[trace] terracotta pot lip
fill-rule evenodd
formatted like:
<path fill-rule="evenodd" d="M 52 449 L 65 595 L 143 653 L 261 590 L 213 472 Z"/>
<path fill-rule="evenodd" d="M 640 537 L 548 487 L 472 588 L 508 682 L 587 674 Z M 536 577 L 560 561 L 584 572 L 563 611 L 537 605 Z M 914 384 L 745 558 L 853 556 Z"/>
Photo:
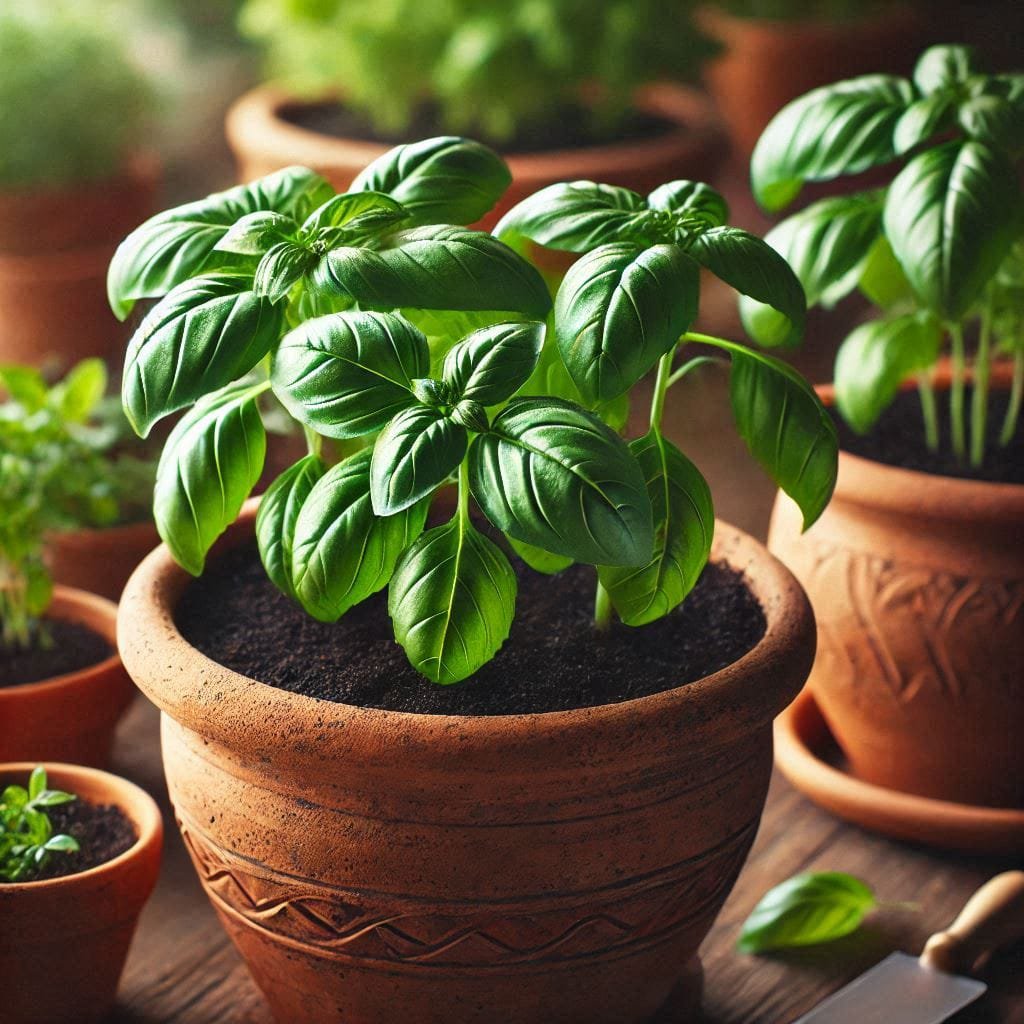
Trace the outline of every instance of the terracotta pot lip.
<path fill-rule="evenodd" d="M 187 728 L 230 744 L 234 731 L 229 719 L 245 712 L 244 694 L 258 688 L 264 722 L 319 720 L 315 733 L 322 738 L 324 722 L 332 718 L 362 725 L 368 733 L 387 734 L 389 745 L 401 744 L 401 737 L 432 748 L 477 746 L 493 750 L 526 742 L 585 733 L 601 725 L 630 732 L 645 722 L 672 720 L 685 708 L 719 703 L 734 708 L 761 701 L 760 717 L 767 722 L 796 695 L 810 667 L 815 633 L 813 614 L 801 586 L 787 568 L 753 538 L 734 527 L 717 521 L 713 555 L 744 573 L 767 618 L 766 633 L 755 646 L 730 665 L 703 678 L 662 692 L 620 702 L 559 711 L 489 716 L 431 715 L 362 707 L 293 693 L 234 672 L 200 653 L 183 638 L 173 620 L 173 609 L 190 577 L 173 560 L 165 544 L 146 556 L 127 584 L 120 606 L 118 625 L 119 644 L 127 669 L 162 710 Z M 767 664 L 776 668 L 767 675 L 778 685 L 771 695 L 748 685 L 751 674 Z M 251 500 L 232 529 L 236 538 L 250 529 L 257 503 Z M 208 715 L 202 694 L 213 690 L 218 694 L 218 715 Z M 786 673 L 784 667 L 804 658 L 804 644 L 807 650 L 805 670 Z M 258 726 L 246 716 L 236 720 L 236 728 Z M 158 659 L 147 653 L 150 641 L 161 646 Z M 158 660 L 161 680 L 154 678 L 152 667 Z"/>
<path fill-rule="evenodd" d="M 135 842 L 126 850 L 109 860 L 82 871 L 50 879 L 22 882 L 0 883 L 0 898 L 9 895 L 30 895 L 91 882 L 105 875 L 116 873 L 128 862 L 136 859 L 149 848 L 162 842 L 163 824 L 161 812 L 152 796 L 136 784 L 120 776 L 98 769 L 58 762 L 43 762 L 50 781 L 60 788 L 74 793 L 83 783 L 94 792 L 103 792 L 103 802 L 114 804 L 133 822 L 138 834 Z M 38 762 L 0 762 L 0 777 L 16 774 L 27 778 Z M 91 797 L 89 802 L 97 802 L 98 797 Z"/>
<path fill-rule="evenodd" d="M 697 9 L 696 16 L 701 26 L 708 30 L 717 27 L 731 34 L 746 32 L 807 36 L 843 32 L 884 29 L 905 24 L 916 24 L 920 19 L 911 4 L 907 3 L 881 5 L 871 13 L 844 19 L 830 18 L 818 15 L 808 15 L 790 19 L 735 15 L 713 1 L 702 5 Z"/>
<path fill-rule="evenodd" d="M 148 149 L 140 149 L 131 153 L 114 173 L 99 178 L 66 182 L 61 184 L 34 184 L 16 187 L 0 187 L 0 203 L 18 203 L 28 200 L 41 200 L 79 202 L 90 194 L 105 194 L 118 185 L 141 185 L 148 187 L 154 184 L 159 175 L 160 160 L 155 151 Z"/>
<path fill-rule="evenodd" d="M 47 535 L 47 541 L 71 545 L 88 544 L 101 537 L 106 542 L 112 539 L 142 537 L 148 535 L 159 537 L 155 524 L 150 518 L 103 527 L 84 527 L 68 530 L 56 530 Z"/>
<path fill-rule="evenodd" d="M 107 640 L 115 651 L 102 661 L 78 670 L 30 683 L 26 683 L 0 689 L 0 706 L 8 699 L 29 695 L 52 694 L 62 690 L 72 691 L 90 683 L 120 668 L 121 658 L 117 650 L 116 635 L 117 605 L 107 598 L 73 587 L 57 584 L 54 588 L 52 601 L 47 613 L 49 617 L 78 622 L 84 617 L 82 612 L 91 613 L 93 620 L 88 625 Z"/>

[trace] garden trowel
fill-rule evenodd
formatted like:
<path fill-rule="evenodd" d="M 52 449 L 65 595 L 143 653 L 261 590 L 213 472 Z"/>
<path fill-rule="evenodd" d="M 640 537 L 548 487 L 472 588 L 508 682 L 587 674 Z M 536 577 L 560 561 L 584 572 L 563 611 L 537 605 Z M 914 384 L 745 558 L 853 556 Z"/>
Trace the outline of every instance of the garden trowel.
<path fill-rule="evenodd" d="M 972 896 L 954 922 L 947 929 L 930 937 L 919 959 L 897 951 L 800 1018 L 794 1024 L 923 1024 L 938 1024 L 979 997 L 988 986 L 966 974 L 979 960 L 999 947 L 1024 936 L 1024 871 L 1008 871 L 990 880 Z"/>

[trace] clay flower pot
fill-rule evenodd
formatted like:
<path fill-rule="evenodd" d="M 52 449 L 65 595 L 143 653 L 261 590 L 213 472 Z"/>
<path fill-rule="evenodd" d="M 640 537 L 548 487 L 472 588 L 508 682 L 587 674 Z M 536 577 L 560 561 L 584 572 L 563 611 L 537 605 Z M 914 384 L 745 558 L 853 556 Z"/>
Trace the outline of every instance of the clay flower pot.
<path fill-rule="evenodd" d="M 161 815 L 152 798 L 137 786 L 112 774 L 68 764 L 46 764 L 50 784 L 95 804 L 116 804 L 134 824 L 138 837 L 133 847 L 111 860 L 79 873 L 41 881 L 0 884 L 0 919 L 3 923 L 3 940 L 0 944 L 0 978 L 4 979 L 2 1020 L 7 1024 L 95 1024 L 105 1018 L 114 1005 L 119 980 L 140 913 L 155 884 L 159 869 L 163 834 Z M 37 761 L 0 765 L 0 786 L 15 781 L 23 784 Z"/>
<path fill-rule="evenodd" d="M 489 227 L 508 209 L 537 190 L 555 182 L 586 179 L 625 186 L 645 194 L 667 180 L 685 177 L 708 178 L 724 154 L 725 140 L 709 102 L 696 90 L 668 83 L 648 87 L 639 94 L 641 109 L 671 122 L 677 127 L 657 137 L 583 148 L 525 154 L 505 153 L 514 181 L 496 209 L 482 223 Z M 290 94 L 274 86 L 264 84 L 241 97 L 228 112 L 225 131 L 238 165 L 240 180 L 247 181 L 292 164 L 308 166 L 324 175 L 341 192 L 365 166 L 392 147 L 387 144 L 329 136 L 298 126 L 283 115 L 299 104 Z"/>
<path fill-rule="evenodd" d="M 56 583 L 84 590 L 117 601 L 130 575 L 146 554 L 161 542 L 153 521 L 144 521 L 99 529 L 84 529 L 56 532 L 47 537 L 46 560 Z"/>
<path fill-rule="evenodd" d="M 90 667 L 38 682 L 0 688 L 0 762 L 59 760 L 93 766 L 104 766 L 108 762 L 116 724 L 132 700 L 134 689 L 116 651 L 103 661 Z M 105 638 L 113 648 L 116 644 L 116 605 L 107 599 L 72 588 L 57 586 L 48 616 L 80 622 Z"/>
<path fill-rule="evenodd" d="M 957 479 L 896 468 L 841 452 L 837 487 L 831 504 L 815 525 L 801 537 L 797 508 L 780 495 L 773 513 L 768 545 L 803 582 L 815 610 L 818 624 L 818 655 L 808 685 L 857 777 L 890 789 L 964 804 L 1024 807 L 1024 760 L 1019 742 L 1024 719 L 1024 486 Z M 825 403 L 832 401 L 830 386 L 818 389 Z M 1007 382 L 996 368 L 994 387 Z"/>
<path fill-rule="evenodd" d="M 578 1024 L 628 1024 L 645 1020 L 664 1002 L 692 959 L 734 883 L 757 830 L 771 772 L 773 716 L 798 692 L 814 655 L 814 621 L 804 594 L 789 572 L 752 539 L 722 524 L 713 555 L 744 571 L 767 616 L 767 633 L 754 649 L 730 666 L 697 682 L 642 699 L 566 712 L 494 717 L 429 716 L 367 709 L 298 696 L 237 674 L 205 658 L 179 635 L 172 616 L 189 578 L 162 546 L 147 557 L 130 581 L 121 603 L 119 635 L 125 665 L 162 712 L 165 771 L 183 835 L 207 894 L 280 1022 L 391 1021 L 400 1006 L 403 1024 Z M 252 536 L 252 504 L 221 543 Z"/>
<path fill-rule="evenodd" d="M 876 12 L 845 20 L 774 20 L 738 17 L 711 3 L 697 11 L 697 22 L 704 31 L 723 45 L 722 53 L 705 65 L 705 82 L 727 126 L 736 155 L 747 161 L 769 120 L 790 101 L 812 89 L 837 80 L 874 72 L 900 73 L 909 71 L 920 47 L 921 27 L 919 15 L 907 4 L 883 4 Z"/>
<path fill-rule="evenodd" d="M 120 239 L 152 213 L 158 175 L 154 160 L 139 157 L 116 178 L 64 187 L 0 191 L 0 361 L 38 365 L 59 360 L 65 369 L 86 356 L 121 357 L 127 335 L 110 310 L 106 295 L 106 269 Z"/>

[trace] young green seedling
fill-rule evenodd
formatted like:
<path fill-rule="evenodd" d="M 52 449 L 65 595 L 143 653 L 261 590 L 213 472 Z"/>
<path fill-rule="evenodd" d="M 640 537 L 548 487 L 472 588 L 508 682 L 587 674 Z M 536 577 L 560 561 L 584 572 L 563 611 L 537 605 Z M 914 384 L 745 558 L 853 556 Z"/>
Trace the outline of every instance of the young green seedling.
<path fill-rule="evenodd" d="M 45 809 L 75 801 L 76 796 L 62 791 L 49 789 L 47 785 L 47 774 L 43 766 L 37 766 L 31 773 L 27 789 L 17 785 L 9 785 L 0 794 L 0 881 L 7 882 L 29 881 L 44 867 L 52 853 L 66 853 L 79 851 L 79 844 L 71 835 L 55 834 Z"/>

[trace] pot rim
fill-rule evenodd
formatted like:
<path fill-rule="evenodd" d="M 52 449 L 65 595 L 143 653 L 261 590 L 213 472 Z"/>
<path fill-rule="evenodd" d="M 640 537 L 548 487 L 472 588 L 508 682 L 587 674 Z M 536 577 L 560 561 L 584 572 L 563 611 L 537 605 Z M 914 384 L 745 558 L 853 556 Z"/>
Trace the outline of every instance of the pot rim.
<path fill-rule="evenodd" d="M 202 654 L 185 640 L 174 623 L 173 611 L 191 577 L 174 562 L 165 544 L 151 552 L 134 572 L 121 600 L 118 623 L 118 642 L 128 671 L 155 704 L 179 724 L 210 739 L 234 747 L 239 733 L 270 732 L 284 719 L 290 723 L 287 742 L 302 749 L 313 765 L 337 750 L 339 756 L 351 752 L 354 729 L 376 753 L 410 757 L 415 752 L 484 750 L 497 755 L 504 749 L 591 737 L 596 729 L 631 736 L 655 722 L 700 721 L 702 742 L 709 749 L 739 731 L 770 720 L 795 697 L 811 667 L 816 635 L 813 614 L 803 589 L 788 569 L 752 537 L 717 521 L 712 556 L 743 572 L 767 619 L 765 634 L 753 648 L 722 670 L 675 688 L 626 701 L 567 710 L 488 716 L 435 715 L 361 707 L 293 693 L 234 672 Z M 240 517 L 218 544 L 237 542 L 249 534 L 258 501 L 250 500 Z M 732 717 L 707 715 L 707 705 L 729 707 Z M 260 721 L 252 720 L 252 695 L 259 699 Z M 750 687 L 752 674 L 775 686 Z M 330 728 L 331 721 L 345 724 L 345 728 Z"/>
<path fill-rule="evenodd" d="M 94 196 L 103 197 L 114 188 L 127 186 L 149 188 L 155 187 L 160 171 L 161 161 L 155 149 L 141 148 L 128 154 L 113 173 L 101 177 L 57 183 L 43 183 L 35 182 L 28 185 L 0 188 L 0 203 L 20 203 L 25 201 L 86 202 Z"/>
<path fill-rule="evenodd" d="M 152 517 L 140 520 L 101 527 L 81 527 L 65 530 L 55 530 L 48 533 L 46 537 L 47 543 L 74 546 L 88 545 L 99 539 L 106 543 L 124 538 L 141 539 L 145 537 L 156 537 L 159 544 L 159 535 Z"/>
<path fill-rule="evenodd" d="M 712 0 L 697 7 L 696 17 L 700 26 L 710 33 L 715 29 L 728 36 L 727 42 L 741 35 L 773 35 L 782 34 L 795 39 L 798 44 L 814 42 L 824 35 L 871 33 L 885 32 L 919 25 L 920 17 L 911 3 L 904 2 L 879 4 L 876 9 L 866 14 L 840 19 L 819 15 L 806 15 L 792 19 L 736 15 Z"/>
<path fill-rule="evenodd" d="M 0 897 L 36 894 L 93 881 L 103 875 L 115 873 L 129 861 L 137 859 L 152 847 L 161 845 L 163 836 L 163 819 L 158 806 L 152 796 L 136 784 L 120 776 L 98 769 L 59 762 L 42 761 L 49 779 L 61 788 L 79 795 L 75 790 L 83 786 L 90 791 L 87 798 L 90 803 L 103 802 L 114 804 L 132 821 L 138 834 L 134 843 L 126 850 L 109 860 L 82 871 L 49 879 L 22 882 L 0 883 Z M 0 777 L 16 774 L 27 777 L 39 762 L 21 761 L 0 763 Z"/>
<path fill-rule="evenodd" d="M 17 699 L 23 695 L 52 694 L 62 690 L 71 690 L 87 685 L 120 667 L 121 659 L 117 646 L 117 604 L 109 599 L 78 588 L 56 583 L 47 616 L 68 621 L 79 622 L 101 635 L 113 648 L 113 653 L 102 661 L 70 672 L 29 683 L 18 684 L 0 689 L 0 706 L 7 699 Z M 89 623 L 82 622 L 82 618 L 89 618 Z"/>

